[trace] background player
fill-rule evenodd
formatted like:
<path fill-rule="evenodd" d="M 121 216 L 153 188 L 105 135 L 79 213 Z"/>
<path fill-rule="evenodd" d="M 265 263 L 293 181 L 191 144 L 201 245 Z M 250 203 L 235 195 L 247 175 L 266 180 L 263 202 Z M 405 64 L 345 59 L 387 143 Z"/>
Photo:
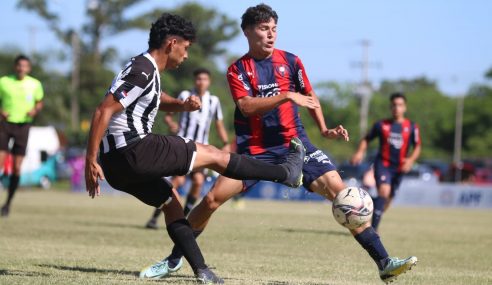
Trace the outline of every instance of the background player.
<path fill-rule="evenodd" d="M 185 102 L 191 96 L 197 96 L 201 102 L 201 109 L 191 112 L 181 112 L 180 115 L 179 125 L 174 121 L 172 112 L 167 112 L 164 119 L 171 132 L 185 138 L 207 145 L 209 144 L 208 138 L 212 121 L 215 121 L 217 132 L 223 144 L 222 151 L 230 151 L 227 132 L 223 122 L 223 114 L 219 98 L 208 91 L 211 81 L 211 76 L 210 71 L 204 68 L 199 68 L 194 71 L 194 88 L 191 90 L 186 90 L 180 93 L 177 99 Z M 191 172 L 189 176 L 191 179 L 191 186 L 184 205 L 184 213 L 185 217 L 189 213 L 200 196 L 201 190 L 205 180 L 205 169 Z M 146 228 L 157 229 L 157 223 L 161 210 L 157 208 L 146 225 Z M 185 184 L 186 180 L 186 176 L 174 176 L 172 180 L 173 187 L 177 189 Z"/>
<path fill-rule="evenodd" d="M 133 58 L 115 78 L 103 101 L 97 108 L 92 119 L 87 149 L 85 176 L 87 190 L 92 198 L 100 194 L 99 179 L 106 179 L 113 188 L 129 193 L 148 205 L 164 209 L 168 234 L 189 262 L 198 280 L 205 283 L 223 283 L 206 265 L 189 224 L 183 215 L 183 210 L 172 187 L 163 176 L 182 175 L 194 170 L 206 167 L 236 179 L 261 179 L 280 182 L 295 187 L 300 186 L 302 175 L 302 162 L 305 152 L 299 139 L 293 138 L 287 161 L 281 165 L 273 165 L 244 156 L 220 151 L 212 146 L 204 145 L 176 136 L 167 136 L 151 134 L 153 123 L 158 110 L 169 111 L 189 111 L 199 109 L 200 103 L 192 96 L 187 101 L 173 100 L 161 94 L 160 77 L 161 71 L 177 68 L 187 57 L 187 51 L 195 37 L 195 30 L 192 23 L 179 16 L 165 13 L 151 27 L 148 44 L 148 51 Z M 153 267 L 142 273 L 143 277 L 157 277 L 152 271 L 159 268 Z M 99 148 L 101 165 L 97 160 Z"/>
<path fill-rule="evenodd" d="M 370 132 L 361 141 L 356 152 L 350 161 L 354 164 L 360 164 L 362 161 L 369 143 L 375 138 L 379 138 L 379 150 L 374 163 L 374 175 L 376 182 L 378 192 L 378 196 L 374 200 L 374 211 L 372 221 L 372 226 L 377 229 L 383 213 L 387 210 L 401 182 L 404 173 L 410 171 L 414 163 L 419 157 L 421 150 L 421 145 L 418 125 L 405 117 L 406 107 L 406 98 L 404 94 L 400 93 L 395 93 L 390 96 L 392 118 L 383 120 L 375 123 Z M 412 152 L 408 155 L 410 147 L 413 147 Z"/>
<path fill-rule="evenodd" d="M 268 5 L 261 4 L 248 8 L 242 17 L 241 27 L 249 45 L 249 52 L 229 67 L 227 77 L 233 98 L 236 103 L 235 117 L 234 121 L 237 141 L 237 152 L 249 155 L 258 160 L 279 163 L 283 162 L 290 138 L 298 136 L 306 148 L 303 170 L 303 184 L 305 188 L 331 200 L 346 187 L 328 156 L 309 142 L 298 113 L 298 106 L 307 107 L 311 116 L 317 124 L 321 135 L 327 138 L 342 138 L 348 141 L 348 132 L 341 126 L 328 130 L 316 95 L 311 86 L 300 58 L 288 52 L 275 49 L 278 16 Z M 258 181 L 241 181 L 220 177 L 214 186 L 206 196 L 191 212 L 188 218 L 197 236 L 204 229 L 214 211 L 233 196 L 250 187 Z M 370 225 L 366 225 L 351 231 L 356 240 L 363 246 L 379 267 L 381 280 L 390 281 L 416 264 L 416 256 L 406 259 L 390 258 L 380 240 L 379 236 Z M 178 270 L 182 265 L 181 254 L 176 246 L 170 256 L 154 266 L 159 266 L 162 277 Z"/>
<path fill-rule="evenodd" d="M 23 55 L 20 55 L 15 58 L 14 65 L 15 74 L 1 77 L 0 80 L 0 115 L 1 119 L 0 126 L 0 166 L 3 167 L 5 159 L 9 150 L 9 140 L 13 138 L 13 145 L 11 151 L 13 158 L 13 169 L 9 181 L 8 193 L 6 201 L 1 210 L 1 216 L 6 218 L 9 214 L 11 204 L 19 183 L 20 178 L 21 166 L 26 153 L 29 131 L 33 119 L 41 110 L 43 105 L 42 101 L 44 94 L 42 85 L 40 81 L 30 76 L 31 68 L 31 62 L 29 58 Z"/>

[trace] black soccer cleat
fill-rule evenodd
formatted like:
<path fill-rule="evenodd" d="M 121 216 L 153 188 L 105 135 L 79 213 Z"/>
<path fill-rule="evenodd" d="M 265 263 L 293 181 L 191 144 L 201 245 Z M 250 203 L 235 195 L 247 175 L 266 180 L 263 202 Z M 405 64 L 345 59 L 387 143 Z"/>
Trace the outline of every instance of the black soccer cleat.
<path fill-rule="evenodd" d="M 156 219 L 152 219 L 150 220 L 149 220 L 145 227 L 148 229 L 152 229 L 157 230 L 158 228 L 157 221 Z"/>
<path fill-rule="evenodd" d="M 7 218 L 9 216 L 10 208 L 8 205 L 4 205 L 1 209 L 1 214 L 0 212 L 1 217 Z"/>
<path fill-rule="evenodd" d="M 289 153 L 285 162 L 280 165 L 286 169 L 288 174 L 286 181 L 278 181 L 281 183 L 289 187 L 296 188 L 300 187 L 302 185 L 303 173 L 303 167 L 305 154 L 305 150 L 304 146 L 302 142 L 297 136 L 291 139 L 289 147 Z"/>
<path fill-rule="evenodd" d="M 202 284 L 224 284 L 224 280 L 221 278 L 215 275 L 216 274 L 209 269 L 210 268 L 207 268 L 203 269 L 198 269 L 196 274 L 195 275 L 197 279 L 198 282 Z"/>

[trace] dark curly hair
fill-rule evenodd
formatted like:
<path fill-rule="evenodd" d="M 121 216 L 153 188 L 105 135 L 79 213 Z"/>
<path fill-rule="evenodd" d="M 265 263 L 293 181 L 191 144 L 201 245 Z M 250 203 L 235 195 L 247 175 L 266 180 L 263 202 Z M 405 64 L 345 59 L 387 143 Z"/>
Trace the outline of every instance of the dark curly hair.
<path fill-rule="evenodd" d="M 179 36 L 186 40 L 193 42 L 196 37 L 196 31 L 191 22 L 187 20 L 180 16 L 167 13 L 163 13 L 152 25 L 150 30 L 148 43 L 149 47 L 149 50 L 155 49 L 159 49 L 168 36 Z"/>
<path fill-rule="evenodd" d="M 269 22 L 272 17 L 277 24 L 278 19 L 278 15 L 271 7 L 263 3 L 253 7 L 249 7 L 241 17 L 242 20 L 241 25 L 242 30 L 244 30 L 248 27 L 261 23 Z"/>
<path fill-rule="evenodd" d="M 30 64 L 31 62 L 30 58 L 22 54 L 21 54 L 17 56 L 16 57 L 14 60 L 14 64 L 17 65 L 20 61 L 25 60 L 29 62 Z"/>
<path fill-rule="evenodd" d="M 390 102 L 392 103 L 395 99 L 400 98 L 402 98 L 406 104 L 407 100 L 407 99 L 404 93 L 398 92 L 396 92 L 390 95 Z"/>

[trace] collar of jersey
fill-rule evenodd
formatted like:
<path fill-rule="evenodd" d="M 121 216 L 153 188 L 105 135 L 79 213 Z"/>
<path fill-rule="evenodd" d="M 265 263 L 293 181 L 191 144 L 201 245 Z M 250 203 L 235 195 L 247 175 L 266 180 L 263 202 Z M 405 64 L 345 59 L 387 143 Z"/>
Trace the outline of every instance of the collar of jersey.
<path fill-rule="evenodd" d="M 147 52 L 144 52 L 143 55 L 144 56 L 151 61 L 154 67 L 158 72 L 159 70 L 157 64 L 153 57 Z"/>

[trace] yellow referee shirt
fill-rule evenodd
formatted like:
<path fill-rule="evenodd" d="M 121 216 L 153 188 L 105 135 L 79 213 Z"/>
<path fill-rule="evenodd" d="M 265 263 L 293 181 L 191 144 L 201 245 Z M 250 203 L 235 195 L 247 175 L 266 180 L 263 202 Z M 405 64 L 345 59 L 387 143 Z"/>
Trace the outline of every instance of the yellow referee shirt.
<path fill-rule="evenodd" d="M 14 123 L 27 123 L 32 122 L 32 118 L 26 114 L 35 107 L 36 102 L 41 101 L 44 95 L 43 89 L 40 81 L 30 76 L 25 76 L 21 81 L 14 75 L 10 75 L 8 76 L 4 76 L 0 78 L 0 107 L 2 111 L 8 113 L 7 122 Z"/>

